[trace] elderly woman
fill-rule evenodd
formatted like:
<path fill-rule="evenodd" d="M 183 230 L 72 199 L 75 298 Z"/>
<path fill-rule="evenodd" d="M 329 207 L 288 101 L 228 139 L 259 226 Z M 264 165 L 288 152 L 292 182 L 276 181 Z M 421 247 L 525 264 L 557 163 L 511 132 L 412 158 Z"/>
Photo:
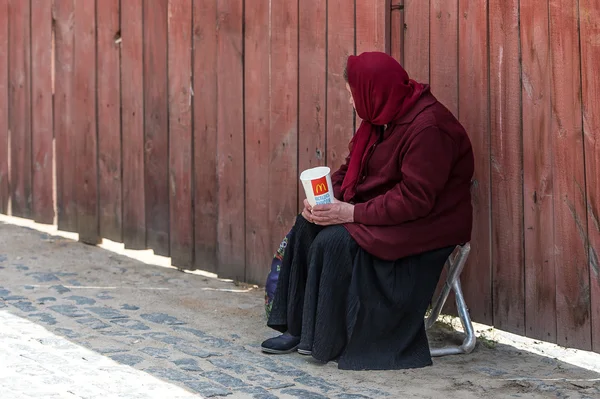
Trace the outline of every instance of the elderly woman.
<path fill-rule="evenodd" d="M 431 93 L 428 86 L 411 80 L 398 62 L 384 53 L 373 52 L 349 57 L 346 69 L 346 77 L 350 100 L 362 122 L 351 142 L 349 155 L 344 165 L 331 176 L 337 203 L 312 207 L 305 201 L 305 207 L 292 229 L 284 256 L 268 325 L 283 334 L 264 342 L 261 349 L 268 353 L 288 353 L 296 350 L 324 362 L 337 359 L 340 369 L 398 369 L 422 367 L 432 364 L 423 318 L 446 260 L 456 246 L 470 240 L 472 221 L 470 186 L 474 166 L 472 148 L 465 130 L 452 114 Z"/>

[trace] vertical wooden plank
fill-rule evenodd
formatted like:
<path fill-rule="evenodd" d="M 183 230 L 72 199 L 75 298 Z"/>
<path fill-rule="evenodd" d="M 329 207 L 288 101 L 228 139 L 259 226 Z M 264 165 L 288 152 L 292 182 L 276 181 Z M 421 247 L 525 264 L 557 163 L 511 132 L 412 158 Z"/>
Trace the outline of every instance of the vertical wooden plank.
<path fill-rule="evenodd" d="M 348 144 L 354 133 L 353 115 L 354 111 L 349 102 L 349 95 L 345 87 L 345 81 L 343 75 L 349 56 L 355 53 L 354 49 L 355 26 L 354 21 L 355 16 L 354 1 L 342 0 L 328 0 L 328 20 L 327 37 L 328 43 L 327 66 L 327 112 L 326 159 L 327 165 L 335 171 L 342 165 L 348 154 Z"/>
<path fill-rule="evenodd" d="M 269 255 L 277 249 L 283 238 L 293 224 L 297 214 L 298 172 L 298 13 L 298 0 L 271 2 L 271 28 L 273 33 L 271 37 L 271 72 L 271 98 L 269 187 L 269 223 L 272 234 Z M 269 263 L 265 263 L 260 269 L 254 271 L 256 278 L 254 282 L 262 281 L 268 271 Z"/>
<path fill-rule="evenodd" d="M 325 163 L 326 111 L 327 67 L 326 63 L 327 55 L 327 38 L 326 34 L 327 22 L 327 2 L 320 0 L 306 0 L 299 9 L 299 63 L 298 108 L 299 112 L 298 143 L 298 166 L 299 172 Z M 305 196 L 302 187 L 298 187 L 299 209 L 302 209 Z"/>
<path fill-rule="evenodd" d="M 432 91 L 439 101 L 443 104 L 456 116 L 458 115 L 458 0 L 431 0 L 430 27 L 430 82 Z"/>
<path fill-rule="evenodd" d="M 490 97 L 492 185 L 491 203 L 493 232 L 492 237 L 493 317 L 495 327 L 521 335 L 525 334 L 525 311 L 523 233 L 522 137 L 521 118 L 521 92 L 519 18 L 519 0 L 489 0 L 490 61 Z"/>
<path fill-rule="evenodd" d="M 404 31 L 403 27 L 404 9 L 403 0 L 392 0 L 390 7 L 392 8 L 390 14 L 390 31 L 389 35 L 390 47 L 390 55 L 395 58 L 398 62 L 402 64 L 404 63 L 403 59 Z"/>
<path fill-rule="evenodd" d="M 555 194 L 559 199 L 555 204 L 554 212 L 555 228 L 555 248 L 557 319 L 557 344 L 587 350 L 591 349 L 591 338 L 589 268 L 587 253 L 587 229 L 584 163 L 580 94 L 581 86 L 577 0 L 550 0 L 550 33 L 552 76 L 552 133 L 555 174 L 554 179 Z"/>
<path fill-rule="evenodd" d="M 147 245 L 160 255 L 169 256 L 169 187 L 168 174 L 169 158 L 168 139 L 168 119 L 167 46 L 167 36 L 168 28 L 167 23 L 168 0 L 144 0 L 143 13 L 144 39 L 144 70 L 145 156 L 145 180 Z"/>
<path fill-rule="evenodd" d="M 386 52 L 386 47 L 387 36 L 389 33 L 389 26 L 390 22 L 389 17 L 390 0 L 384 1 L 369 2 L 359 1 L 356 2 L 356 50 L 357 54 L 368 51 L 377 51 Z"/>
<path fill-rule="evenodd" d="M 9 0 L 0 0 L 0 213 L 8 214 L 8 208 L 10 195 L 9 172 L 9 121 L 9 109 L 8 105 L 9 99 L 8 74 L 9 57 L 8 42 L 9 44 L 8 10 Z"/>
<path fill-rule="evenodd" d="M 172 263 L 178 267 L 189 268 L 194 264 L 194 240 L 192 198 L 193 153 L 192 138 L 192 24 L 192 1 L 169 0 L 168 62 L 169 84 L 169 150 L 170 238 L 170 248 Z"/>
<path fill-rule="evenodd" d="M 144 151 L 144 75 L 143 52 L 143 23 L 142 16 L 143 0 L 128 0 L 121 2 L 121 29 L 122 39 L 121 75 L 122 139 L 123 157 L 122 205 L 123 219 L 123 242 L 127 248 L 136 249 L 145 249 L 146 245 Z"/>
<path fill-rule="evenodd" d="M 520 2 L 520 11 L 522 67 L 523 163 L 524 189 L 524 244 L 526 291 L 526 336 L 556 343 L 556 292 L 554 250 L 554 223 L 553 214 L 554 200 L 551 127 L 550 66 L 548 10 L 548 0 L 536 4 L 529 2 Z"/>
<path fill-rule="evenodd" d="M 102 0 L 97 2 L 97 16 L 98 80 L 98 139 L 99 197 L 99 218 L 100 236 L 115 241 L 122 242 L 122 151 L 121 147 L 120 58 L 121 39 L 120 24 L 120 0 Z"/>
<path fill-rule="evenodd" d="M 31 79 L 32 100 L 31 115 L 32 142 L 33 216 L 36 222 L 50 224 L 54 223 L 53 184 L 53 147 L 52 82 L 51 60 L 52 56 L 52 2 L 41 0 L 31 0 L 31 47 L 31 66 L 32 70 Z"/>
<path fill-rule="evenodd" d="M 271 98 L 270 85 L 271 49 L 270 34 L 271 30 L 270 11 L 271 0 L 256 0 L 252 7 L 245 10 L 245 58 L 244 63 L 245 83 L 245 134 L 246 164 L 245 184 L 246 204 L 246 278 L 250 281 L 263 283 L 275 249 L 272 244 L 272 236 L 277 237 L 277 233 L 272 231 L 269 219 L 270 177 L 270 136 Z"/>
<path fill-rule="evenodd" d="M 218 105 L 218 143 L 217 148 L 219 187 L 218 196 L 219 205 L 218 226 L 218 249 L 219 275 L 237 280 L 244 280 L 245 247 L 244 152 L 244 82 L 243 13 L 243 0 L 218 0 L 218 59 L 217 63 Z"/>
<path fill-rule="evenodd" d="M 459 101 L 459 119 L 470 136 L 475 156 L 475 173 L 472 185 L 472 199 L 474 207 L 474 219 L 472 249 L 469 261 L 462 276 L 465 297 L 474 319 L 483 323 L 492 324 L 491 260 L 490 189 L 490 136 L 488 100 L 489 96 L 488 83 L 488 51 L 487 28 L 488 3 L 477 0 L 459 0 Z"/>
<path fill-rule="evenodd" d="M 430 6 L 429 1 L 419 0 L 404 0 L 405 27 L 403 52 L 404 62 L 404 67 L 411 78 L 421 83 L 428 83 L 430 78 L 429 42 L 430 28 Z"/>
<path fill-rule="evenodd" d="M 89 0 L 75 0 L 74 5 L 74 35 L 75 39 L 74 52 L 74 78 L 73 97 L 74 131 L 77 138 L 76 144 L 77 152 L 75 158 L 75 164 L 71 163 L 71 167 L 76 169 L 75 173 L 77 208 L 77 231 L 81 242 L 92 244 L 97 244 L 99 240 L 98 211 L 98 182 L 96 98 L 96 26 L 94 1 Z"/>
<path fill-rule="evenodd" d="M 217 0 L 194 0 L 193 16 L 194 20 L 194 83 L 194 143 L 195 193 L 194 197 L 195 227 L 195 252 L 196 268 L 213 272 L 217 270 L 217 224 L 218 206 L 217 163 Z"/>
<path fill-rule="evenodd" d="M 12 215 L 27 218 L 32 217 L 32 175 L 31 168 L 32 164 L 31 143 L 31 69 L 30 54 L 31 48 L 30 21 L 30 1 L 10 0 L 9 7 L 9 108 L 10 115 L 9 120 L 11 161 L 11 185 L 12 197 L 11 204 Z"/>
<path fill-rule="evenodd" d="M 581 46 L 582 74 L 583 122 L 586 168 L 589 252 L 592 334 L 592 349 L 600 354 L 600 266 L 599 262 L 600 246 L 600 105 L 597 100 L 600 96 L 600 75 L 596 72 L 600 63 L 600 3 L 592 0 L 579 0 L 579 7 Z"/>
<path fill-rule="evenodd" d="M 54 107 L 54 127 L 56 156 L 57 214 L 58 229 L 66 231 L 77 231 L 77 213 L 75 191 L 75 170 L 73 163 L 77 153 L 76 146 L 76 136 L 74 128 L 73 90 L 74 80 L 74 5 L 73 0 L 54 0 L 55 36 L 55 84 Z"/>

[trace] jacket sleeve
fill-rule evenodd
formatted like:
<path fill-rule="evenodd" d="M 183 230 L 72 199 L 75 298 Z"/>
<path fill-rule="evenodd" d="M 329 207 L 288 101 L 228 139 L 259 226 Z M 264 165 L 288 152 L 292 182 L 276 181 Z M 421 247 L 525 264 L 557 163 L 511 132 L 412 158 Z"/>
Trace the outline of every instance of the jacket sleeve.
<path fill-rule="evenodd" d="M 335 172 L 331 176 L 334 194 L 335 198 L 341 201 L 342 200 L 341 195 L 341 188 L 347 171 L 350 158 L 350 154 L 345 160 L 345 163 Z"/>
<path fill-rule="evenodd" d="M 402 161 L 401 170 L 401 181 L 389 191 L 366 202 L 355 205 L 354 212 L 355 222 L 365 225 L 397 225 L 424 217 L 430 213 L 434 206 L 438 196 L 445 186 L 450 175 L 457 150 L 456 143 L 446 134 L 435 127 L 430 127 L 418 132 L 411 141 Z"/>

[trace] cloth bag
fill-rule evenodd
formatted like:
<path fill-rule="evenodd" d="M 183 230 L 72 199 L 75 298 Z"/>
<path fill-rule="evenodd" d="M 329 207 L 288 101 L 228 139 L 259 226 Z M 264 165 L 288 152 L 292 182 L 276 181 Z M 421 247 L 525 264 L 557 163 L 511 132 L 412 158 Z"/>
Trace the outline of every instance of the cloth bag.
<path fill-rule="evenodd" d="M 277 286 L 277 284 L 281 267 L 286 248 L 292 231 L 290 230 L 281 243 L 273 258 L 269 274 L 268 274 L 265 286 L 265 309 L 267 318 L 269 317 Z"/>

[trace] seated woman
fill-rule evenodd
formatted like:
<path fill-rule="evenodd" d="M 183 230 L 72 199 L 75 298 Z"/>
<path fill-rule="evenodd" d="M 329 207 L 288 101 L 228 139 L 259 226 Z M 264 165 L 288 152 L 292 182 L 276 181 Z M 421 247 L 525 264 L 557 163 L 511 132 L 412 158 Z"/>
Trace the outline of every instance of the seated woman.
<path fill-rule="evenodd" d="M 292 229 L 284 256 L 268 325 L 283 334 L 264 342 L 261 349 L 268 353 L 288 353 L 295 350 L 324 362 L 337 359 L 341 370 L 421 368 L 432 364 L 424 323 L 424 317 L 446 260 L 456 246 L 470 240 L 472 221 L 470 185 L 474 167 L 472 148 L 465 130 L 448 109 L 438 102 L 427 86 L 411 80 L 398 62 L 384 53 L 373 52 L 349 57 L 346 69 L 346 79 L 350 100 L 362 122 L 350 144 L 350 152 L 345 164 L 331 176 L 337 203 L 312 207 L 305 201 L 304 209 Z"/>

